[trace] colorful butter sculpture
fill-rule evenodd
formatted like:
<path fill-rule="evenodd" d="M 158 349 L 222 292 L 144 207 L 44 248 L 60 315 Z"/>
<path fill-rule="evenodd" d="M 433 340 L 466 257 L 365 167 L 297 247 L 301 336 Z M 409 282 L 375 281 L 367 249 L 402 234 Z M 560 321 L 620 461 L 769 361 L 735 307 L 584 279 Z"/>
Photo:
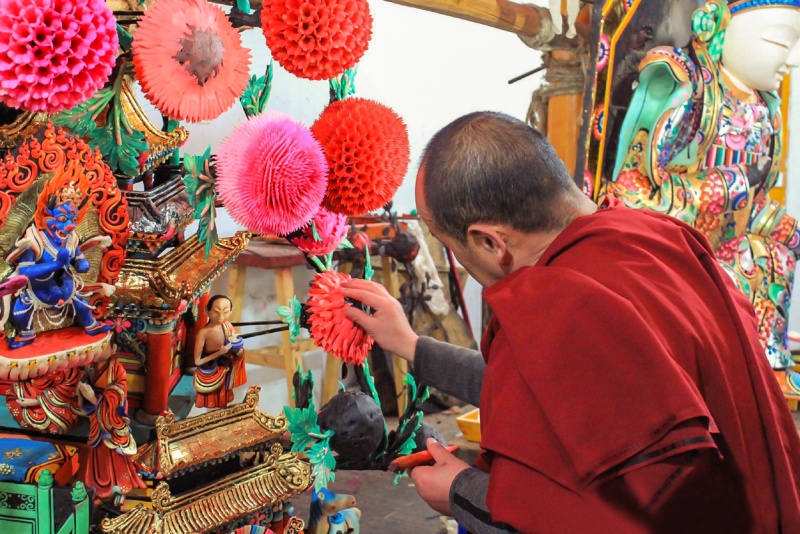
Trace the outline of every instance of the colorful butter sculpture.
<path fill-rule="evenodd" d="M 788 311 L 800 238 L 797 222 L 786 213 L 785 207 L 769 198 L 769 192 L 778 182 L 782 158 L 780 100 L 776 92 L 790 66 L 799 62 L 797 41 L 800 34 L 800 2 L 771 0 L 737 1 L 710 0 L 691 19 L 694 35 L 688 50 L 660 46 L 649 51 L 640 65 L 638 82 L 622 126 L 612 180 L 604 184 L 599 194 L 620 197 L 628 206 L 667 213 L 697 228 L 709 239 L 726 271 L 754 304 L 759 322 L 759 333 L 767 358 L 776 370 L 792 365 L 786 337 Z"/>
<path fill-rule="evenodd" d="M 295 453 L 285 453 L 279 441 L 288 427 L 286 418 L 266 415 L 258 410 L 259 386 L 249 388 L 243 403 L 211 411 L 205 414 L 176 422 L 172 413 L 159 418 L 156 423 L 156 439 L 140 448 L 134 462 L 150 485 L 154 486 L 148 506 L 141 504 L 122 515 L 102 522 L 102 531 L 112 534 L 182 534 L 186 532 L 232 532 L 240 524 L 267 525 L 277 534 L 300 533 L 303 527 L 302 520 L 280 512 L 290 499 L 308 489 L 312 483 L 310 465 Z"/>
<path fill-rule="evenodd" d="M 216 295 L 210 298 L 206 306 L 208 321 L 197 333 L 194 351 L 194 363 L 197 367 L 194 376 L 194 387 L 197 393 L 195 403 L 197 407 L 215 408 L 227 406 L 233 399 L 233 389 L 247 383 L 244 355 L 244 340 L 238 336 L 229 320 L 232 310 L 232 300 L 225 295 Z"/>

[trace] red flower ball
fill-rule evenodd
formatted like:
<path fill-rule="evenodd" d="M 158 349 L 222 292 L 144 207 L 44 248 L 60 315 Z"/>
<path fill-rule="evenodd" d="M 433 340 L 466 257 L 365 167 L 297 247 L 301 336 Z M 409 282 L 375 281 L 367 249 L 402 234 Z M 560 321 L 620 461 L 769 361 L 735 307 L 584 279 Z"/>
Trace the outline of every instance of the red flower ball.
<path fill-rule="evenodd" d="M 261 14 L 262 26 L 266 41 L 274 59 L 287 70 L 298 77 L 315 80 L 331 79 L 356 65 L 367 49 L 371 35 L 372 20 L 367 0 L 263 0 Z"/>
<path fill-rule="evenodd" d="M 317 274 L 309 290 L 308 310 L 310 314 L 309 321 L 311 335 L 315 342 L 327 352 L 348 363 L 357 364 L 362 364 L 374 342 L 373 338 L 367 334 L 364 330 L 345 316 L 345 310 L 352 305 L 346 301 L 340 290 L 341 285 L 352 279 L 349 275 L 335 271 L 326 271 L 321 274 Z"/>
<path fill-rule="evenodd" d="M 148 99 L 165 115 L 190 122 L 213 120 L 234 105 L 248 83 L 250 51 L 242 46 L 240 34 L 232 25 L 223 11 L 206 0 L 158 0 L 147 9 L 138 26 L 133 44 L 133 49 L 136 74 Z"/>
<path fill-rule="evenodd" d="M 391 109 L 377 102 L 361 98 L 353 97 L 333 103 L 326 108 L 311 128 L 313 134 L 323 147 L 329 167 L 328 186 L 323 206 L 331 211 L 351 216 L 362 215 L 381 207 L 391 200 L 403 180 L 409 166 L 409 142 L 406 127 L 401 118 Z"/>
<path fill-rule="evenodd" d="M 9 106 L 21 109 L 54 113 L 69 109 L 87 100 L 106 83 L 114 66 L 119 45 L 114 16 L 103 0 L 2 0 L 0 4 L 0 101 Z"/>

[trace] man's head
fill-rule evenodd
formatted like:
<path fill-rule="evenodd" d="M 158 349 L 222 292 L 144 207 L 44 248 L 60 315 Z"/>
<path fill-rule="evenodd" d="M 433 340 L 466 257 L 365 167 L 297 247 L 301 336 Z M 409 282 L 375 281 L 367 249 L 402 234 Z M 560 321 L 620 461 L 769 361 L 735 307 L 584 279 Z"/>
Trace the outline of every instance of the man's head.
<path fill-rule="evenodd" d="M 417 178 L 416 195 L 417 206 L 422 218 L 440 240 L 454 252 L 461 263 L 485 288 L 520 267 L 533 264 L 558 233 L 577 217 L 594 211 L 595 205 L 582 194 L 544 135 L 517 119 L 499 113 L 479 112 L 461 117 L 445 127 L 433 137 L 425 151 Z"/>

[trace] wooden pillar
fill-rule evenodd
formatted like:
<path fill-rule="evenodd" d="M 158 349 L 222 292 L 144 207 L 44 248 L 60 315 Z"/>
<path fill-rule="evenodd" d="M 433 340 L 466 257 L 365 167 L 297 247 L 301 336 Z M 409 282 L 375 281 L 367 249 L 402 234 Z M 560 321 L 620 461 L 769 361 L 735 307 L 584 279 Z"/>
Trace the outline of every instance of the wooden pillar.
<path fill-rule="evenodd" d="M 246 266 L 233 263 L 228 269 L 228 290 L 227 294 L 232 303 L 232 312 L 230 318 L 230 322 L 235 323 L 241 321 L 245 298 L 245 292 Z"/>
<path fill-rule="evenodd" d="M 170 391 L 169 386 L 172 363 L 171 359 L 172 347 L 172 329 L 175 325 L 171 323 L 164 328 L 160 326 L 148 325 L 147 334 L 147 362 L 145 376 L 145 388 L 142 405 L 143 411 L 150 416 L 158 416 L 168 409 L 168 400 Z"/>
<path fill-rule="evenodd" d="M 402 415 L 405 410 L 407 401 L 405 394 L 405 386 L 404 381 L 408 371 L 408 362 L 400 357 L 392 354 L 395 389 L 397 396 L 398 415 Z M 381 257 L 382 261 L 382 272 L 381 272 L 383 284 L 391 295 L 396 298 L 400 296 L 398 279 L 396 271 L 392 271 L 392 258 L 386 255 Z"/>
<path fill-rule="evenodd" d="M 559 156 L 565 163 L 571 176 L 575 175 L 581 126 L 583 94 L 552 95 L 548 101 L 547 136 Z M 568 61 L 574 61 L 578 59 L 577 55 L 571 51 L 553 50 L 551 54 L 553 62 Z"/>

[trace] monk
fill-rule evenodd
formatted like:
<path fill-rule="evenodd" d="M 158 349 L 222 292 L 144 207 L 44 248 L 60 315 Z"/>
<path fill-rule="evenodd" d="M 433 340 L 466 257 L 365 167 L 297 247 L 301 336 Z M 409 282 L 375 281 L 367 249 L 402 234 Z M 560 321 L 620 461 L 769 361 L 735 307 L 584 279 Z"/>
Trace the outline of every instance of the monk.
<path fill-rule="evenodd" d="M 381 286 L 363 281 L 351 281 L 344 294 L 372 308 L 371 316 L 354 307 L 346 313 L 374 337 L 382 347 L 412 362 L 421 381 L 481 407 L 482 453 L 477 467 L 471 467 L 432 442 L 428 444 L 436 465 L 413 469 L 411 476 L 421 497 L 438 512 L 452 516 L 472 533 L 524 532 L 697 533 L 800 533 L 800 438 L 759 342 L 753 308 L 720 267 L 706 239 L 694 229 L 666 215 L 629 209 L 611 198 L 599 207 L 582 194 L 544 136 L 525 124 L 505 115 L 482 112 L 461 117 L 436 134 L 426 149 L 417 179 L 416 198 L 419 215 L 483 288 L 493 314 L 478 353 L 416 335 L 408 325 L 402 307 Z"/>
<path fill-rule="evenodd" d="M 194 361 L 196 368 L 194 379 L 194 385 L 196 392 L 195 407 L 218 408 L 225 407 L 233 401 L 234 396 L 233 389 L 247 383 L 244 355 L 243 341 L 237 334 L 229 320 L 232 310 L 232 301 L 226 295 L 216 295 L 210 298 L 206 307 L 208 315 L 208 323 L 198 331 L 195 342 Z"/>

